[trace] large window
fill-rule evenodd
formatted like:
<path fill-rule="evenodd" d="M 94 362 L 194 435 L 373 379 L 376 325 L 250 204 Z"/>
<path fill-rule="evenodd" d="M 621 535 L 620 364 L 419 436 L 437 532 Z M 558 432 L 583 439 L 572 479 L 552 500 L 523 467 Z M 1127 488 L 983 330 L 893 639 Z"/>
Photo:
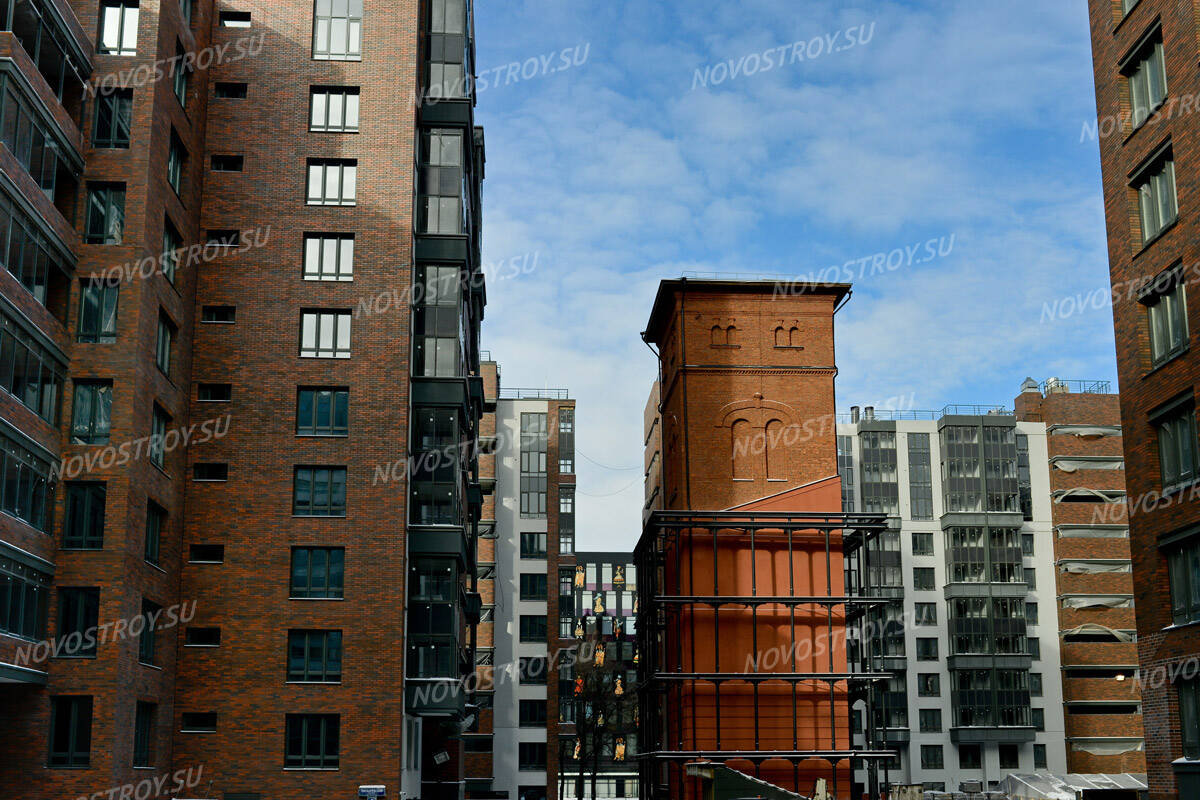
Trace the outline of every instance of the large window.
<path fill-rule="evenodd" d="M 51 579 L 49 575 L 8 558 L 0 557 L 0 631 L 13 636 L 31 640 L 44 639 Z"/>
<path fill-rule="evenodd" d="M 1178 211 L 1174 165 L 1172 158 L 1168 157 L 1149 170 L 1142 173 L 1134 184 L 1138 197 L 1143 244 L 1150 241 L 1176 220 Z"/>
<path fill-rule="evenodd" d="M 1190 400 L 1178 408 L 1158 418 L 1154 423 L 1157 428 L 1162 489 L 1166 491 L 1188 483 L 1197 477 L 1196 467 L 1197 457 L 1197 433 L 1194 407 Z"/>
<path fill-rule="evenodd" d="M 289 593 L 291 598 L 316 599 L 342 599 L 344 591 L 344 549 L 323 547 L 293 547 L 292 552 Z"/>
<path fill-rule="evenodd" d="M 463 343 L 467 337 L 460 308 L 460 274 L 457 266 L 423 266 L 418 269 L 418 289 L 415 299 L 413 316 L 414 354 L 414 373 L 419 376 L 432 377 L 455 377 L 463 374 L 464 366 Z"/>
<path fill-rule="evenodd" d="M 98 482 L 74 482 L 66 484 L 66 512 L 63 536 L 63 547 L 69 549 L 99 549 L 103 547 L 106 495 L 106 484 Z"/>
<path fill-rule="evenodd" d="M 72 443 L 88 445 L 104 444 L 108 443 L 110 436 L 113 387 L 112 381 L 76 381 L 72 417 Z"/>
<path fill-rule="evenodd" d="M 359 89 L 355 87 L 311 87 L 310 130 L 318 132 L 357 132 L 359 128 Z"/>
<path fill-rule="evenodd" d="M 51 711 L 49 767 L 81 768 L 90 766 L 92 715 L 92 696 L 58 696 L 51 698 Z"/>
<path fill-rule="evenodd" d="M 899 514 L 899 503 L 896 435 L 895 431 L 863 431 L 860 435 L 861 457 L 861 491 L 864 511 L 895 516 Z"/>
<path fill-rule="evenodd" d="M 98 624 L 100 593 L 99 588 L 60 588 L 58 596 L 59 609 L 57 635 L 57 641 L 61 644 L 55 655 L 63 657 L 94 657 L 96 653 L 96 631 Z"/>
<path fill-rule="evenodd" d="M 527 532 L 520 534 L 520 557 L 526 559 L 542 559 L 547 557 L 547 533 Z"/>
<path fill-rule="evenodd" d="M 459 499 L 462 495 L 461 478 L 459 466 L 459 436 L 458 413 L 455 409 L 422 407 L 414 409 L 411 480 L 411 522 L 422 525 L 460 525 Z"/>
<path fill-rule="evenodd" d="M 314 205 L 351 206 L 356 205 L 357 161 L 348 159 L 308 159 L 308 177 L 307 204 Z"/>
<path fill-rule="evenodd" d="M 575 447 L 574 408 L 560 408 L 558 413 L 559 435 L 558 441 L 559 455 L 559 472 L 566 474 L 575 473 Z"/>
<path fill-rule="evenodd" d="M 125 210 L 125 185 L 121 183 L 92 183 L 88 184 L 85 242 L 93 244 L 120 244 L 122 240 Z"/>
<path fill-rule="evenodd" d="M 93 128 L 93 147 L 98 149 L 111 148 L 129 148 L 133 93 L 133 89 L 114 89 L 97 95 L 95 106 L 95 118 Z"/>
<path fill-rule="evenodd" d="M 460 588 L 455 562 L 451 559 L 421 558 L 412 563 L 410 570 L 408 619 L 410 640 L 407 675 L 418 678 L 453 677 L 457 674 L 456 667 L 458 647 L 457 637 L 461 627 L 461 619 L 456 601 Z"/>
<path fill-rule="evenodd" d="M 544 770 L 546 766 L 547 746 L 545 742 L 520 742 L 518 746 L 518 770 Z"/>
<path fill-rule="evenodd" d="M 93 277 L 82 280 L 81 285 L 79 312 L 77 327 L 77 341 L 85 343 L 112 343 L 116 341 L 116 328 L 119 292 L 119 281 Z"/>
<path fill-rule="evenodd" d="M 335 358 L 342 359 L 350 357 L 351 335 L 351 313 L 347 311 L 326 311 L 315 310 L 301 312 L 301 334 L 300 357 L 305 358 Z"/>
<path fill-rule="evenodd" d="M 293 515 L 298 516 L 346 516 L 346 489 L 347 467 L 296 467 L 294 477 Z"/>
<path fill-rule="evenodd" d="M 340 716 L 335 714 L 287 714 L 286 719 L 286 743 L 285 768 L 336 769 L 339 765 L 340 735 Z"/>
<path fill-rule="evenodd" d="M 1170 592 L 1174 624 L 1180 625 L 1200 621 L 1200 536 L 1187 541 L 1168 554 Z"/>
<path fill-rule="evenodd" d="M 313 58 L 319 60 L 358 60 L 361 56 L 361 34 L 363 11 L 363 0 L 316 0 L 314 11 L 313 40 Z"/>
<path fill-rule="evenodd" d="M 943 748 L 941 745 L 921 745 L 920 756 L 922 769 L 944 770 Z"/>
<path fill-rule="evenodd" d="M 61 321 L 65 318 L 68 274 L 73 270 L 73 260 L 69 253 L 60 250 L 41 231 L 37 222 L 20 207 L 0 197 L 0 257 L 6 268 L 33 296 L 42 305 Z"/>
<path fill-rule="evenodd" d="M 1156 366 L 1170 359 L 1187 348 L 1188 342 L 1187 310 L 1186 301 L 1185 282 L 1180 279 L 1173 288 L 1166 292 L 1154 295 L 1146 300 L 1148 324 L 1152 363 Z"/>
<path fill-rule="evenodd" d="M 355 238 L 353 234 L 313 233 L 304 235 L 304 279 L 326 281 L 353 281 L 354 244 Z"/>
<path fill-rule="evenodd" d="M 544 727 L 547 721 L 546 700 L 542 699 L 519 699 L 519 727 Z"/>
<path fill-rule="evenodd" d="M 26 522 L 37 530 L 46 531 L 49 510 L 53 505 L 52 484 L 50 480 L 51 465 L 48 460 L 0 433 L 0 454 L 3 458 L 3 497 L 0 506 L 7 513 Z"/>
<path fill-rule="evenodd" d="M 520 453 L 520 515 L 525 518 L 545 518 L 547 510 L 547 413 L 522 413 L 520 417 L 521 432 Z"/>
<path fill-rule="evenodd" d="M 435 129 L 421 134 L 421 156 L 418 180 L 419 207 L 418 232 L 429 234 L 461 234 L 466 232 L 464 217 L 464 149 L 462 132 L 444 129 Z"/>
<path fill-rule="evenodd" d="M 17 95 L 12 87 L 16 85 L 10 78 L 9 88 L 4 91 L 2 107 L 0 107 L 0 138 L 51 201 L 55 199 L 56 178 L 60 164 L 54 135 L 31 105 Z"/>
<path fill-rule="evenodd" d="M 919 730 L 923 733 L 938 733 L 942 732 L 942 718 L 940 709 L 921 709 L 919 712 Z"/>
<path fill-rule="evenodd" d="M 288 639 L 287 681 L 294 682 L 340 683 L 342 674 L 342 632 L 338 630 L 291 630 Z"/>
<path fill-rule="evenodd" d="M 66 365 L 51 349 L 6 313 L 0 312 L 0 385 L 30 410 L 51 424 L 57 424 Z"/>
<path fill-rule="evenodd" d="M 521 642 L 532 643 L 543 643 L 547 641 L 547 615 L 521 615 L 519 623 L 520 627 L 519 633 Z"/>
<path fill-rule="evenodd" d="M 932 476 L 930 438 L 929 433 L 909 433 L 907 437 L 909 466 L 911 518 L 917 520 L 933 520 Z"/>
<path fill-rule="evenodd" d="M 111 55 L 135 55 L 137 51 L 137 33 L 139 8 L 137 0 L 103 0 L 100 10 L 100 23 L 99 52 Z"/>
<path fill-rule="evenodd" d="M 461 98 L 469 96 L 465 66 L 468 56 L 466 29 L 466 17 L 464 0 L 430 0 L 431 17 L 429 26 L 428 45 L 429 72 L 428 79 L 428 96 L 437 99 Z"/>
<path fill-rule="evenodd" d="M 298 390 L 297 409 L 297 436 L 348 436 L 348 416 L 349 390 L 345 388 L 302 388 Z"/>
<path fill-rule="evenodd" d="M 1163 44 L 1160 31 L 1148 40 L 1131 60 L 1124 72 L 1128 81 L 1134 126 L 1140 126 L 1165 100 L 1167 93 L 1167 78 Z"/>
<path fill-rule="evenodd" d="M 526 601 L 543 601 L 547 599 L 547 575 L 538 573 L 522 573 L 520 577 L 520 599 Z"/>

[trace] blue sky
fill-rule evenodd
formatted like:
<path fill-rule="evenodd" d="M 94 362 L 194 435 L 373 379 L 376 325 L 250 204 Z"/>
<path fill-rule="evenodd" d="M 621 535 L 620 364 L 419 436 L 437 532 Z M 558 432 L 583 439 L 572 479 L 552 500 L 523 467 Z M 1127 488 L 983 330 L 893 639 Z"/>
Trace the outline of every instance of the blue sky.
<path fill-rule="evenodd" d="M 1095 112 L 1086 0 L 836 2 L 832 0 L 477 0 L 477 68 L 482 78 L 477 119 L 486 129 L 488 161 L 484 195 L 484 259 L 493 271 L 484 334 L 507 387 L 566 387 L 578 401 L 579 549 L 631 548 L 640 534 L 642 411 L 656 363 L 640 337 L 658 281 L 687 272 L 760 273 L 852 277 L 854 296 L 837 317 L 838 409 L 901 398 L 909 408 L 938 409 L 949 403 L 1010 404 L 1025 376 L 1115 380 L 1115 361 L 1097 141 L 1082 134 Z"/>

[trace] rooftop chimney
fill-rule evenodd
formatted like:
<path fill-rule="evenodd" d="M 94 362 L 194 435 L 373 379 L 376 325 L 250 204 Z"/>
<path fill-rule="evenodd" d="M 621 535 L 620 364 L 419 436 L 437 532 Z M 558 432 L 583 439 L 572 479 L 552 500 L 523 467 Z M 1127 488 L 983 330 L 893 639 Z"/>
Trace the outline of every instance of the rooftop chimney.
<path fill-rule="evenodd" d="M 872 406 L 866 406 L 864 409 L 864 419 L 868 421 L 873 421 L 875 418 L 875 408 Z"/>
<path fill-rule="evenodd" d="M 850 410 L 851 420 L 851 424 L 857 424 L 860 419 L 860 410 L 859 406 L 852 406 Z"/>

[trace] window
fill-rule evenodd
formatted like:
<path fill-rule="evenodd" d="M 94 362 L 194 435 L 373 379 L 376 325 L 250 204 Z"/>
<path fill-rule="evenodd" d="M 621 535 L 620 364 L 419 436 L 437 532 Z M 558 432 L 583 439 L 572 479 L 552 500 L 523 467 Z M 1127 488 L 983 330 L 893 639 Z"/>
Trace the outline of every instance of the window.
<path fill-rule="evenodd" d="M 924 769 L 944 769 L 943 752 L 943 747 L 940 745 L 921 745 L 920 755 L 921 757 L 921 767 Z"/>
<path fill-rule="evenodd" d="M 231 401 L 232 391 L 232 384 L 226 383 L 198 383 L 197 398 L 199 402 L 221 402 L 226 403 Z"/>
<path fill-rule="evenodd" d="M 240 82 L 216 82 L 214 86 L 214 96 L 219 99 L 243 99 L 247 97 L 247 92 L 248 84 Z"/>
<path fill-rule="evenodd" d="M 297 403 L 297 436 L 348 436 L 348 414 L 349 392 L 348 388 L 299 388 Z"/>
<path fill-rule="evenodd" d="M 936 626 L 937 622 L 937 607 L 936 603 L 915 603 L 915 624 L 921 626 Z"/>
<path fill-rule="evenodd" d="M 100 23 L 99 52 L 112 55 L 135 55 L 137 50 L 137 33 L 139 8 L 137 0 L 103 0 L 100 10 Z"/>
<path fill-rule="evenodd" d="M 520 683 L 535 685 L 546 685 L 548 673 L 546 657 L 520 657 L 519 662 L 519 673 L 518 678 Z"/>
<path fill-rule="evenodd" d="M 156 657 L 157 634 L 155 626 L 162 610 L 161 606 L 143 599 L 141 615 L 144 621 L 142 630 L 139 635 L 139 662 L 148 665 L 156 665 Z"/>
<path fill-rule="evenodd" d="M 132 89 L 114 89 L 97 95 L 95 106 L 92 144 L 96 149 L 129 148 L 133 92 Z"/>
<path fill-rule="evenodd" d="M 342 599 L 344 590 L 344 548 L 310 547 L 294 547 L 292 551 L 290 589 L 290 597 L 309 599 Z"/>
<path fill-rule="evenodd" d="M 177 42 L 176 53 L 176 59 L 172 68 L 173 91 L 180 105 L 186 108 L 186 102 L 189 85 L 190 75 L 192 68 L 186 57 L 183 45 Z"/>
<path fill-rule="evenodd" d="M 1033 660 L 1040 660 L 1041 655 L 1040 648 L 1040 640 L 1035 637 L 1029 637 L 1027 641 L 1028 653 Z"/>
<path fill-rule="evenodd" d="M 347 311 L 302 311 L 301 320 L 301 335 L 300 358 L 337 358 L 342 359 L 350 357 L 351 328 L 351 313 Z"/>
<path fill-rule="evenodd" d="M 933 537 L 933 533 L 922 533 L 914 532 L 912 535 L 912 549 L 913 555 L 934 555 Z"/>
<path fill-rule="evenodd" d="M 1023 573 L 1024 581 L 1031 590 L 1036 588 L 1036 568 L 1023 568 Z"/>
<path fill-rule="evenodd" d="M 523 518 L 542 518 L 546 516 L 547 478 L 547 413 L 521 413 L 520 471 L 520 513 Z"/>
<path fill-rule="evenodd" d="M 124 224 L 125 198 L 125 185 L 121 183 L 89 183 L 88 188 L 85 242 L 92 244 L 121 244 Z"/>
<path fill-rule="evenodd" d="M 236 310 L 234 306 L 209 305 L 204 305 L 202 308 L 201 322 L 208 323 L 219 323 L 230 324 L 236 322 Z"/>
<path fill-rule="evenodd" d="M 313 30 L 313 58 L 319 60 L 358 60 L 361 56 L 361 32 L 363 9 L 362 0 L 316 0 Z"/>
<path fill-rule="evenodd" d="M 1138 195 L 1139 209 L 1143 243 L 1147 243 L 1168 227 L 1176 220 L 1178 211 L 1174 164 L 1170 156 L 1142 174 L 1134 185 Z"/>
<path fill-rule="evenodd" d="M 1019 769 L 1019 753 L 1018 746 L 1014 744 L 1002 744 L 999 745 L 999 760 L 1001 769 Z"/>
<path fill-rule="evenodd" d="M 1154 421 L 1158 434 L 1159 456 L 1161 475 L 1161 483 L 1164 491 L 1176 488 L 1192 481 L 1197 477 L 1196 467 L 1197 455 L 1197 435 L 1194 408 L 1190 400 L 1181 407 Z"/>
<path fill-rule="evenodd" d="M 1190 760 L 1200 759 L 1200 679 L 1194 678 L 1190 680 L 1180 680 L 1176 682 L 1178 701 L 1183 757 Z"/>
<path fill-rule="evenodd" d="M 189 546 L 189 563 L 218 564 L 224 562 L 224 545 L 200 544 L 193 544 Z"/>
<path fill-rule="evenodd" d="M 72 419 L 72 443 L 88 445 L 107 444 L 110 437 L 112 398 L 112 381 L 76 381 Z"/>
<path fill-rule="evenodd" d="M 231 172 L 242 172 L 244 165 L 244 156 L 239 154 L 215 154 L 211 156 L 211 168 L 214 171 Z"/>
<path fill-rule="evenodd" d="M 541 699 L 519 699 L 519 727 L 545 727 L 547 720 L 546 701 Z"/>
<path fill-rule="evenodd" d="M 1148 324 L 1152 363 L 1156 366 L 1165 362 L 1187 349 L 1189 337 L 1188 333 L 1185 282 L 1180 280 L 1172 289 L 1164 293 L 1154 295 L 1146 299 Z"/>
<path fill-rule="evenodd" d="M 1021 537 L 1022 557 L 1033 557 L 1035 554 L 1035 538 L 1033 534 L 1022 534 Z"/>
<path fill-rule="evenodd" d="M 139 701 L 136 704 L 133 761 L 133 767 L 149 767 L 153 766 L 154 757 L 153 748 L 157 708 L 156 704 Z"/>
<path fill-rule="evenodd" d="M 170 283 L 174 283 L 179 264 L 179 252 L 183 244 L 182 238 L 169 218 L 164 217 L 163 241 L 161 261 L 162 261 L 161 270 L 163 275 Z"/>
<path fill-rule="evenodd" d="M 145 539 L 144 546 L 144 561 L 154 565 L 158 565 L 160 556 L 161 542 L 161 536 L 166 517 L 166 513 L 160 506 L 150 501 L 147 506 Z"/>
<path fill-rule="evenodd" d="M 219 14 L 219 22 L 221 27 L 232 28 L 247 28 L 251 27 L 251 12 L 235 11 L 221 11 Z"/>
<path fill-rule="evenodd" d="M 546 558 L 547 554 L 547 533 L 520 533 L 520 557 L 526 559 L 539 559 Z"/>
<path fill-rule="evenodd" d="M 934 638 L 919 637 L 916 639 L 917 655 L 917 661 L 934 661 L 938 660 L 938 640 Z"/>
<path fill-rule="evenodd" d="M 112 343 L 116 341 L 116 328 L 119 288 L 118 281 L 92 277 L 85 279 L 81 282 L 80 304 L 77 325 L 77 341 L 84 343 Z"/>
<path fill-rule="evenodd" d="M 98 624 L 100 593 L 99 588 L 61 588 L 58 593 L 59 607 L 59 622 L 57 632 L 57 641 L 60 645 L 55 655 L 59 657 L 94 657 L 96 653 L 96 631 Z"/>
<path fill-rule="evenodd" d="M 936 673 L 920 673 L 918 676 L 918 696 L 925 697 L 935 697 L 940 696 L 940 675 Z"/>
<path fill-rule="evenodd" d="M 915 520 L 933 520 L 932 478 L 930 436 L 926 433 L 907 433 L 910 485 L 911 518 Z"/>
<path fill-rule="evenodd" d="M 102 549 L 105 519 L 106 485 L 102 483 L 75 482 L 66 484 L 66 515 L 63 538 L 63 547 L 69 549 Z"/>
<path fill-rule="evenodd" d="M 1043 681 L 1041 673 L 1030 673 L 1030 694 L 1034 697 L 1039 697 L 1043 696 Z"/>
<path fill-rule="evenodd" d="M 354 244 L 355 238 L 353 234 L 314 233 L 304 235 L 304 280 L 352 281 L 353 277 Z"/>
<path fill-rule="evenodd" d="M 185 632 L 185 645 L 196 647 L 218 647 L 221 642 L 221 629 L 218 627 L 188 627 Z"/>
<path fill-rule="evenodd" d="M 339 766 L 340 728 L 340 716 L 333 714 L 287 714 L 286 719 L 286 745 L 285 768 L 335 769 Z"/>
<path fill-rule="evenodd" d="M 1027 601 L 1025 605 L 1025 614 L 1027 624 L 1037 624 L 1038 620 L 1038 603 L 1036 602 Z"/>
<path fill-rule="evenodd" d="M 429 23 L 427 45 L 429 73 L 428 78 L 428 96 L 435 99 L 464 98 L 470 96 L 465 67 L 467 61 L 466 14 L 463 0 L 432 0 L 430 7 L 431 17 Z"/>
<path fill-rule="evenodd" d="M 342 632 L 338 630 L 291 630 L 288 637 L 287 681 L 295 682 L 340 683 L 342 672 Z"/>
<path fill-rule="evenodd" d="M 559 472 L 566 474 L 574 473 L 575 457 L 574 408 L 560 408 L 558 413 L 559 421 Z"/>
<path fill-rule="evenodd" d="M 241 231 L 234 229 L 208 229 L 206 232 L 206 244 L 213 247 L 239 247 L 242 243 L 242 236 Z"/>
<path fill-rule="evenodd" d="M 49 590 L 51 582 L 50 576 L 7 558 L 0 557 L 0 631 L 14 636 L 32 640 L 44 639 Z"/>
<path fill-rule="evenodd" d="M 546 766 L 546 742 L 520 742 L 518 756 L 518 770 L 544 770 Z"/>
<path fill-rule="evenodd" d="M 89 696 L 59 696 L 51 698 L 51 715 L 49 767 L 87 768 L 90 764 L 90 754 L 93 698 Z"/>
<path fill-rule="evenodd" d="M 196 733 L 216 732 L 217 728 L 217 716 L 216 712 L 183 712 L 181 715 L 181 732 Z"/>
<path fill-rule="evenodd" d="M 1173 624 L 1181 625 L 1200 620 L 1200 536 L 1186 541 L 1175 549 L 1168 552 L 1169 579 Z"/>
<path fill-rule="evenodd" d="M 347 471 L 346 467 L 296 467 L 294 477 L 293 516 L 346 516 L 346 487 Z"/>
<path fill-rule="evenodd" d="M 357 161 L 346 159 L 308 159 L 308 180 L 307 201 L 309 205 L 351 206 L 356 204 Z"/>
<path fill-rule="evenodd" d="M 1034 754 L 1034 765 L 1035 769 L 1047 769 L 1047 749 L 1045 744 L 1034 744 L 1033 748 Z"/>
<path fill-rule="evenodd" d="M 228 480 L 228 464 L 224 463 L 200 462 L 193 465 L 193 480 L 204 482 L 222 482 Z"/>
<path fill-rule="evenodd" d="M 1045 714 L 1044 709 L 1038 708 L 1031 708 L 1031 723 L 1036 731 L 1045 731 Z"/>
<path fill-rule="evenodd" d="M 461 234 L 466 232 L 463 214 L 464 154 L 463 137 L 461 132 L 446 129 L 435 129 L 421 134 L 421 156 L 418 177 L 418 232 L 425 234 Z"/>
<path fill-rule="evenodd" d="M 176 132 L 172 128 L 168 155 L 167 174 L 168 182 L 176 195 L 182 195 L 183 179 L 188 155 L 186 148 Z"/>
<path fill-rule="evenodd" d="M 160 313 L 159 317 L 156 350 L 156 363 L 160 371 L 170 378 L 172 345 L 176 332 L 176 327 L 165 314 Z"/>
<path fill-rule="evenodd" d="M 548 595 L 547 577 L 545 574 L 527 573 L 520 574 L 520 599 L 528 601 L 541 601 L 546 600 Z"/>
<path fill-rule="evenodd" d="M 923 733 L 933 733 L 942 732 L 942 718 L 940 709 L 919 709 L 919 730 Z"/>
<path fill-rule="evenodd" d="M 310 95 L 310 130 L 316 132 L 357 132 L 359 128 L 359 89 L 355 87 L 312 87 Z"/>
<path fill-rule="evenodd" d="M 961 744 L 958 746 L 959 764 L 961 769 L 967 769 L 976 770 L 981 769 L 982 754 L 981 753 L 981 746 L 977 744 Z"/>
<path fill-rule="evenodd" d="M 171 421 L 170 416 L 156 404 L 153 409 L 152 428 L 152 436 L 149 447 L 149 452 L 151 463 L 160 468 L 164 468 L 165 458 L 165 441 L 166 431 Z"/>
<path fill-rule="evenodd" d="M 452 377 L 462 375 L 464 370 L 463 343 L 465 339 L 460 311 L 461 280 L 458 267 L 444 266 L 426 266 L 418 268 L 413 318 L 414 354 L 414 373 L 420 376 Z"/>
<path fill-rule="evenodd" d="M 457 410 L 444 408 L 414 408 L 411 429 L 413 438 L 411 448 L 412 453 L 410 518 L 415 525 L 448 525 L 461 524 L 459 469 L 459 456 L 462 452 Z"/>
<path fill-rule="evenodd" d="M 520 642 L 543 643 L 547 641 L 547 617 L 544 615 L 521 615 L 520 620 Z"/>
<path fill-rule="evenodd" d="M 38 531 L 45 531 L 48 519 L 48 510 L 53 508 L 54 497 L 51 464 L 46 460 L 0 431 L 0 459 L 2 459 L 3 479 L 0 486 L 3 495 L 0 505 L 3 511 L 26 522 Z"/>
<path fill-rule="evenodd" d="M 913 569 L 914 579 L 914 590 L 935 590 L 935 570 L 931 567 L 918 567 Z"/>
<path fill-rule="evenodd" d="M 1164 102 L 1167 92 L 1167 79 L 1163 44 L 1160 30 L 1153 35 L 1130 61 L 1124 72 L 1127 79 L 1133 116 L 1132 122 L 1135 128 L 1141 125 Z"/>

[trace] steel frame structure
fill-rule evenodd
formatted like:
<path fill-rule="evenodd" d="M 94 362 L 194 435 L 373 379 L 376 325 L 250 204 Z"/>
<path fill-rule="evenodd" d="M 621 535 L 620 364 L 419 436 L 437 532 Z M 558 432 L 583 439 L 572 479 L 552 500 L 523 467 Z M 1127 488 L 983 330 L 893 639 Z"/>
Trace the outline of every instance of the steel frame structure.
<path fill-rule="evenodd" d="M 851 779 L 860 764 L 868 770 L 870 793 L 879 796 L 878 766 L 896 752 L 877 747 L 872 708 L 874 685 L 893 676 L 890 672 L 876 671 L 865 644 L 867 609 L 888 603 L 889 598 L 864 596 L 857 591 L 865 585 L 869 555 L 867 543 L 888 527 L 886 517 L 875 514 L 741 511 L 655 511 L 647 521 L 634 555 L 639 574 L 637 627 L 640 688 L 639 772 L 641 800 L 674 800 L 685 796 L 686 763 L 700 761 L 752 763 L 756 779 L 767 760 L 791 763 L 794 789 L 799 789 L 800 763 L 817 759 L 829 763 L 833 796 L 839 797 L 838 764 L 848 760 Z M 757 656 L 750 672 L 722 667 L 720 608 L 729 607 L 749 609 L 752 648 L 759 654 L 759 611 L 762 606 L 786 607 L 790 628 L 790 672 L 760 672 Z M 696 574 L 690 570 L 699 548 L 711 549 L 713 566 L 717 564 L 721 545 L 733 544 L 749 554 L 752 594 L 722 594 L 717 569 L 708 577 L 712 592 L 695 592 Z M 836 669 L 835 646 L 827 646 L 827 669 L 806 672 L 798 669 L 796 627 L 798 609 L 807 621 L 802 623 L 815 631 L 814 619 L 823 618 L 828 643 L 835 642 L 835 627 L 845 630 L 848 645 L 853 632 L 860 646 L 846 648 L 846 670 Z M 753 701 L 753 749 L 729 749 L 722 744 L 721 695 L 725 684 L 750 685 Z M 760 725 L 760 686 L 791 686 L 791 749 L 763 749 Z M 810 697 L 812 685 L 828 687 L 828 745 L 804 747 L 799 730 L 797 696 L 801 686 Z M 785 542 L 788 559 L 787 594 L 758 594 L 758 557 L 767 542 L 776 554 Z M 795 555 L 805 552 L 825 555 L 825 594 L 796 594 Z M 697 743 L 697 687 L 706 685 L 715 705 L 713 748 L 687 748 L 685 738 Z M 710 609 L 712 672 L 684 671 L 683 665 L 697 663 L 696 609 Z M 836 711 L 840 701 L 849 710 L 857 700 L 866 700 L 865 748 L 855 748 L 849 712 L 840 723 Z M 843 559 L 845 594 L 834 595 L 834 553 Z M 744 652 L 726 653 L 727 661 L 746 658 Z M 690 626 L 687 649 L 683 626 Z"/>

